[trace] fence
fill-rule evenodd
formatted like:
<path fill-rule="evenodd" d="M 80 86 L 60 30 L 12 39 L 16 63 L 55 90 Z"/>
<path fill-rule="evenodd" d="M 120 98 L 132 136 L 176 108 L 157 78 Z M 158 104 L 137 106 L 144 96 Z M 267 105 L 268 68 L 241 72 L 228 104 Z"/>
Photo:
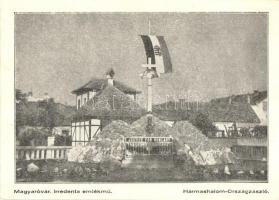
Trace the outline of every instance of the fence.
<path fill-rule="evenodd" d="M 73 147 L 69 146 L 16 146 L 16 159 L 19 160 L 38 160 L 53 159 L 60 160 L 67 159 L 67 152 Z"/>
<path fill-rule="evenodd" d="M 267 147 L 267 137 L 252 137 L 248 138 L 242 137 L 244 138 L 238 138 L 237 141 L 237 145 L 242 146 L 260 146 Z"/>
<path fill-rule="evenodd" d="M 232 148 L 232 152 L 239 158 L 237 159 L 246 160 L 254 160 L 263 161 L 267 161 L 267 147 L 255 146 L 233 146 Z"/>
<path fill-rule="evenodd" d="M 172 154 L 173 150 L 173 138 L 171 137 L 126 137 L 125 139 L 124 137 L 126 152 L 126 157 L 130 155 L 128 154 L 137 155 L 168 155 Z"/>

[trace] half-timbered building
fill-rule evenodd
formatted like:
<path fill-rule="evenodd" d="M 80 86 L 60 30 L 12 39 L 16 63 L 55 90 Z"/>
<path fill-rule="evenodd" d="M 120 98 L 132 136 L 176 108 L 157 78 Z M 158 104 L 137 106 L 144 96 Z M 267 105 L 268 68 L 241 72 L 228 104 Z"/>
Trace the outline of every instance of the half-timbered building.
<path fill-rule="evenodd" d="M 71 126 L 72 144 L 74 146 L 81 145 L 85 145 L 96 136 L 101 132 L 102 128 L 114 120 L 122 120 L 127 122 L 131 122 L 141 117 L 145 112 L 143 108 L 139 106 L 135 100 L 137 99 L 137 95 L 140 94 L 140 91 L 133 89 L 118 81 L 113 80 L 111 76 L 107 76 L 107 79 L 93 79 L 81 87 L 71 92 L 76 95 L 76 106 L 77 110 L 72 122 Z"/>

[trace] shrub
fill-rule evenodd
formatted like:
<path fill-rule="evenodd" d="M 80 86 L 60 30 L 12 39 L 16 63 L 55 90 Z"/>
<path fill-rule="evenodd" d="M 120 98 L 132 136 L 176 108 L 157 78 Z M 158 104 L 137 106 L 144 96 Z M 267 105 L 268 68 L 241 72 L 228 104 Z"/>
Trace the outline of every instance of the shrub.
<path fill-rule="evenodd" d="M 189 121 L 195 126 L 202 131 L 202 133 L 206 135 L 208 131 L 212 131 L 217 130 L 215 126 L 213 125 L 211 120 L 209 118 L 207 114 L 200 112 L 198 112 L 194 114 L 190 117 Z"/>
<path fill-rule="evenodd" d="M 65 135 L 57 135 L 55 136 L 54 145 L 57 146 L 69 146 L 73 145 L 70 143 L 72 143 L 72 139 L 70 135 L 69 136 Z"/>
<path fill-rule="evenodd" d="M 21 146 L 46 146 L 47 144 L 47 138 L 49 135 L 50 134 L 46 132 L 35 128 L 28 128 L 22 132 L 18 137 L 20 147 Z"/>

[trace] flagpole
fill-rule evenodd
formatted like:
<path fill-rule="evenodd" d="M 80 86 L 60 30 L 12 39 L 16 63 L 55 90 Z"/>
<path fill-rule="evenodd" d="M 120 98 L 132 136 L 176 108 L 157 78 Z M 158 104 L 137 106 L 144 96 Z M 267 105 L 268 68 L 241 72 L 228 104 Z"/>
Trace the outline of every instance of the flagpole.
<path fill-rule="evenodd" d="M 147 75 L 148 83 L 148 92 L 147 90 L 148 95 L 147 102 L 147 110 L 149 114 L 152 114 L 152 74 L 151 69 L 149 66 Z M 148 63 L 146 64 L 151 65 L 151 59 L 149 56 L 148 61 Z"/>
<path fill-rule="evenodd" d="M 148 23 L 149 27 L 148 25 L 149 28 L 149 36 L 151 33 L 151 23 L 149 18 Z"/>
<path fill-rule="evenodd" d="M 153 131 L 152 114 L 152 82 L 153 74 L 152 67 L 151 57 L 148 57 L 147 60 L 147 72 L 146 76 L 148 81 L 147 84 L 148 84 L 147 87 L 148 87 L 147 90 L 147 123 L 146 129 L 147 133 L 151 135 Z M 149 36 L 151 33 L 151 23 L 149 18 L 148 20 L 148 30 Z M 155 66 L 155 65 L 153 66 L 154 68 Z"/>
<path fill-rule="evenodd" d="M 146 57 L 147 57 L 146 62 L 148 63 L 142 65 L 145 69 L 145 71 L 139 75 L 143 78 L 147 78 L 147 121 L 146 132 L 151 135 L 154 131 L 154 125 L 152 122 L 152 117 L 153 119 L 152 112 L 152 78 L 158 78 L 160 75 L 160 73 L 167 73 L 172 71 L 172 67 L 168 50 L 165 42 L 163 36 L 161 36 L 151 35 L 151 23 L 149 18 L 148 21 L 148 34 L 150 35 L 140 35 L 143 41 L 145 47 Z"/>

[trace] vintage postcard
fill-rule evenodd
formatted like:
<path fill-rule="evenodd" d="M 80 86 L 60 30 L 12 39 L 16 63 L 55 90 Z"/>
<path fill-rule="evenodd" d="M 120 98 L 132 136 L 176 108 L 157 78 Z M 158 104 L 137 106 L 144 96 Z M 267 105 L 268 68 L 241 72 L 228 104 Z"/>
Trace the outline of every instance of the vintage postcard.
<path fill-rule="evenodd" d="M 176 195 L 178 199 L 199 198 L 203 196 L 209 199 L 224 196 L 244 198 L 276 199 L 272 184 L 278 175 L 273 172 L 276 162 L 270 155 L 272 150 L 270 140 L 276 139 L 271 128 L 271 98 L 272 94 L 270 70 L 273 63 L 269 60 L 273 53 L 270 48 L 270 31 L 274 18 L 271 12 L 267 10 L 223 11 L 162 11 L 152 10 L 137 12 L 132 10 L 98 11 L 30 11 L 14 10 L 9 14 L 12 24 L 13 42 L 11 47 L 13 54 L 10 66 L 1 66 L 1 76 L 11 69 L 13 76 L 7 84 L 12 90 L 7 92 L 1 81 L 1 107 L 11 105 L 13 109 L 11 121 L 5 135 L 9 135 L 9 151 L 1 149 L 1 155 L 8 154 L 10 166 L 9 189 L 0 192 L 5 198 L 16 199 L 28 198 L 33 199 L 63 198 L 69 199 L 166 199 Z M 1 113 L 1 123 L 4 122 L 5 112 Z M 5 146 L 5 138 L 1 136 L 1 145 Z M 13 95 L 8 101 L 5 95 L 9 93 Z M 7 161 L 1 158 L 1 166 Z M 179 191 L 175 191 L 175 186 L 179 186 Z M 128 191 L 130 187 L 131 197 Z"/>

